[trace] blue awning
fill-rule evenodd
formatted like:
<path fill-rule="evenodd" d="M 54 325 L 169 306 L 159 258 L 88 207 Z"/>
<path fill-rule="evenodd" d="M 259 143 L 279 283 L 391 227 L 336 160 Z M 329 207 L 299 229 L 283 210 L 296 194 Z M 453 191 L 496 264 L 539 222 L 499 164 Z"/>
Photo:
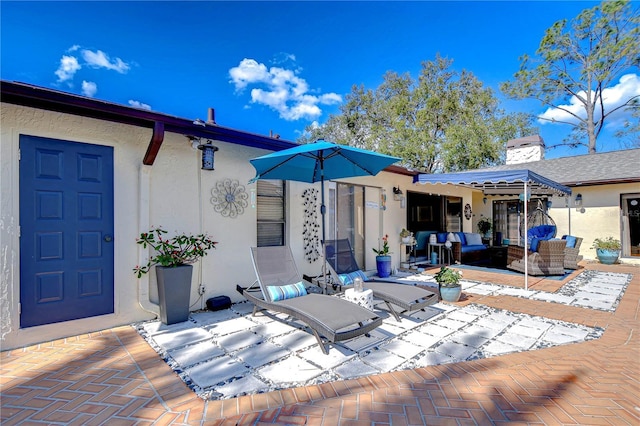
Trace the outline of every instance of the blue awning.
<path fill-rule="evenodd" d="M 552 180 L 526 169 L 520 170 L 482 171 L 450 173 L 428 174 L 421 174 L 414 176 L 414 183 L 429 184 L 451 184 L 463 186 L 482 191 L 487 195 L 509 195 L 522 193 L 526 182 L 527 190 L 531 195 L 558 195 L 560 196 L 571 195 L 571 189 Z"/>

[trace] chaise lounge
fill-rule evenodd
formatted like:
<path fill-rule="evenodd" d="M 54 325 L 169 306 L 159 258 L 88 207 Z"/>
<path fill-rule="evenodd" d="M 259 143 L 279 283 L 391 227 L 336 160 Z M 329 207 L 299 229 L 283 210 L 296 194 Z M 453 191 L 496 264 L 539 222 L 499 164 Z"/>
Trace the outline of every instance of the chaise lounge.
<path fill-rule="evenodd" d="M 399 314 L 418 310 L 438 302 L 438 295 L 434 293 L 416 286 L 396 282 L 388 280 L 372 279 L 361 271 L 355 259 L 348 239 L 326 240 L 325 245 L 326 258 L 332 277 L 341 287 L 351 285 L 356 277 L 362 278 L 367 289 L 372 289 L 373 297 L 384 301 L 390 312 L 399 323 L 401 321 Z M 396 311 L 391 304 L 401 307 L 402 311 Z"/>
<path fill-rule="evenodd" d="M 295 264 L 290 248 L 286 246 L 275 246 L 273 247 L 251 247 L 251 254 L 257 278 L 256 282 L 247 289 L 237 285 L 237 291 L 254 304 L 253 315 L 259 310 L 267 310 L 283 313 L 306 324 L 311 330 L 324 354 L 329 354 L 328 344 L 350 339 L 367 334 L 381 324 L 383 319 L 374 313 L 351 302 L 331 296 L 316 294 L 309 294 Z M 257 282 L 260 288 L 253 288 Z"/>

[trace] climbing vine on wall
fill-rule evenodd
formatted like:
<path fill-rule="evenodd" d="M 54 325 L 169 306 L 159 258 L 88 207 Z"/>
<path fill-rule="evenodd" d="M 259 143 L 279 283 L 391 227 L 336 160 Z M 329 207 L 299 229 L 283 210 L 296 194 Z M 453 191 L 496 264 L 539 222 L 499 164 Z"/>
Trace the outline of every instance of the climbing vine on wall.
<path fill-rule="evenodd" d="M 303 199 L 304 213 L 303 224 L 303 244 L 305 255 L 305 259 L 310 263 L 315 262 L 320 256 L 320 243 L 319 232 L 320 226 L 318 222 L 318 189 L 311 188 L 304 191 L 302 195 Z"/>

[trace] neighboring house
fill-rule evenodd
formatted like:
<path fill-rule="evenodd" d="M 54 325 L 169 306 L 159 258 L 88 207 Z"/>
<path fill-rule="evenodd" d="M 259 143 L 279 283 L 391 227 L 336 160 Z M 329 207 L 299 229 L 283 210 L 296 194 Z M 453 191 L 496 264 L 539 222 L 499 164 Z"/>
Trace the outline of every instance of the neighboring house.
<path fill-rule="evenodd" d="M 220 244 L 195 266 L 191 292 L 192 310 L 203 308 L 207 298 L 224 294 L 236 301 L 243 299 L 235 290 L 237 284 L 250 285 L 255 279 L 248 247 L 259 245 L 290 244 L 301 273 L 313 276 L 321 274 L 320 248 L 312 244 L 319 228 L 319 186 L 295 182 L 265 181 L 249 184 L 256 173 L 248 160 L 276 150 L 292 147 L 296 143 L 219 126 L 211 109 L 207 122 L 158 113 L 26 84 L 2 81 L 0 99 L 0 250 L 2 262 L 0 293 L 0 343 L 3 350 L 154 318 L 158 310 L 154 271 L 138 280 L 132 268 L 145 262 L 150 253 L 135 242 L 137 235 L 159 225 L 169 232 L 207 233 Z M 412 187 L 413 173 L 393 165 L 377 176 L 348 179 L 327 183 L 327 237 L 349 237 L 364 269 L 375 269 L 374 247 L 378 248 L 381 236 L 389 234 L 394 268 L 400 265 L 401 250 L 399 232 L 412 214 L 405 196 L 393 196 L 393 188 L 411 189 L 412 194 L 440 198 L 444 206 L 453 200 L 457 206 L 473 202 L 471 189 Z M 201 153 L 196 144 L 210 141 L 220 149 L 215 154 L 215 170 L 201 170 Z M 223 201 L 227 193 L 248 194 L 236 217 L 230 214 Z M 457 215 L 451 215 L 450 225 L 470 232 L 472 222 Z M 198 293 L 200 283 L 206 288 L 202 298 Z"/>
<path fill-rule="evenodd" d="M 493 170 L 528 169 L 572 189 L 571 199 L 552 199 L 549 213 L 558 227 L 559 236 L 566 234 L 584 237 L 580 250 L 586 259 L 596 259 L 595 250 L 591 248 L 594 239 L 611 236 L 623 242 L 622 262 L 640 263 L 640 149 L 633 149 L 544 160 L 545 147 L 544 142 L 538 135 L 507 141 L 507 165 L 480 170 Z M 515 216 L 516 199 L 489 197 L 483 203 L 483 195 L 476 193 L 474 197 L 474 207 L 485 216 L 491 217 L 505 236 L 511 235 L 512 242 L 516 237 L 514 222 L 508 215 Z"/>

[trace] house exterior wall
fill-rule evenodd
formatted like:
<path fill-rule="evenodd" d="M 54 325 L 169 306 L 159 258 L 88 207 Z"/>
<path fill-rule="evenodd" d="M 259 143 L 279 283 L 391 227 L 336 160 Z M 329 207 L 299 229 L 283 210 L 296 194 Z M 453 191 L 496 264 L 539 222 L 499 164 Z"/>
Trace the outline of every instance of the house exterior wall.
<path fill-rule="evenodd" d="M 234 290 L 237 284 L 247 286 L 255 281 L 248 248 L 256 244 L 256 210 L 251 198 L 256 185 L 247 183 L 256 173 L 248 160 L 269 151 L 216 141 L 215 171 L 200 171 L 201 155 L 182 135 L 166 133 L 163 144 L 153 165 L 146 166 L 141 163 L 153 130 L 94 119 L 3 103 L 0 109 L 2 126 L 0 132 L 0 252 L 2 256 L 0 296 L 0 342 L 3 350 L 94 331 L 154 318 L 158 312 L 154 270 L 138 279 L 131 270 L 138 264 L 144 264 L 150 253 L 135 243 L 137 235 L 159 225 L 172 235 L 178 232 L 192 233 L 207 232 L 219 244 L 202 261 L 195 264 L 191 292 L 192 311 L 203 308 L 207 298 L 224 294 L 239 302 L 243 298 Z M 19 267 L 19 178 L 18 147 L 21 134 L 92 144 L 112 146 L 114 150 L 114 240 L 115 308 L 113 314 L 21 329 L 19 323 L 20 284 Z M 368 187 L 368 201 L 379 199 L 382 191 L 388 195 L 384 211 L 373 202 L 367 204 L 365 215 L 367 269 L 375 268 L 375 256 L 371 248 L 377 247 L 379 238 L 385 234 L 389 235 L 394 268 L 400 264 L 400 230 L 406 226 L 406 209 L 391 196 L 393 186 L 437 194 L 462 196 L 464 203 L 471 203 L 471 191 L 450 186 L 413 185 L 411 176 L 382 172 L 377 176 L 342 180 Z M 321 274 L 321 260 L 310 263 L 304 259 L 302 230 L 304 210 L 302 195 L 304 190 L 313 186 L 320 190 L 320 184 L 287 182 L 287 242 L 291 247 L 301 273 L 313 276 Z M 235 218 L 224 217 L 215 211 L 211 201 L 211 189 L 225 179 L 237 180 L 249 195 L 249 204 L 242 214 Z M 200 299 L 197 290 L 201 282 L 205 287 L 205 295 Z M 471 221 L 462 219 L 465 231 L 471 231 Z"/>

